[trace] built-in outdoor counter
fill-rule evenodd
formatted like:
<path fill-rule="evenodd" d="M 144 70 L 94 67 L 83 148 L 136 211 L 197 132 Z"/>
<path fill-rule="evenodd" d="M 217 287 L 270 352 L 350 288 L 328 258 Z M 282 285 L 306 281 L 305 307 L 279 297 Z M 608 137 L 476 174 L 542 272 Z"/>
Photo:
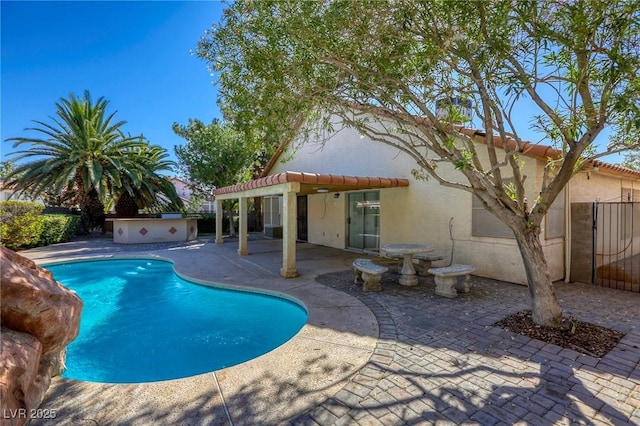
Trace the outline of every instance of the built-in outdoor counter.
<path fill-rule="evenodd" d="M 162 218 L 120 218 L 106 219 L 113 222 L 113 243 L 128 244 L 164 242 L 189 241 L 196 239 L 198 234 L 197 223 L 197 218 L 192 217 L 186 218 L 169 216 Z"/>

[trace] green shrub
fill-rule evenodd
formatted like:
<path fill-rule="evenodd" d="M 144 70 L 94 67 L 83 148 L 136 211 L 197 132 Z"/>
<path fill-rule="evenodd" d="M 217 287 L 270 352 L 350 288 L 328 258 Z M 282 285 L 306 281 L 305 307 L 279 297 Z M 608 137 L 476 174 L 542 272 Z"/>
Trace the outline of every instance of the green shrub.
<path fill-rule="evenodd" d="M 200 214 L 197 223 L 198 229 L 198 233 L 215 233 L 215 214 L 204 213 L 206 214 Z M 228 224 L 227 227 L 228 229 Z"/>
<path fill-rule="evenodd" d="M 215 234 L 216 214 L 214 213 L 202 213 L 198 215 L 198 234 L 208 234 L 212 233 Z M 222 224 L 223 230 L 222 228 L 223 234 L 229 234 L 229 223 L 228 218 L 225 211 Z M 238 229 L 238 218 L 234 218 L 235 228 Z M 251 231 L 251 228 L 248 229 Z"/>
<path fill-rule="evenodd" d="M 43 205 L 31 202 L 11 201 L 0 202 L 0 244 L 10 249 L 15 250 L 22 248 L 34 246 L 38 241 L 42 232 L 44 224 L 41 218 L 41 212 L 45 209 Z"/>
<path fill-rule="evenodd" d="M 80 215 L 62 214 L 45 214 L 41 216 L 44 226 L 43 230 L 37 243 L 37 246 L 45 246 L 58 243 L 70 241 L 72 237 L 76 234 L 80 221 Z"/>

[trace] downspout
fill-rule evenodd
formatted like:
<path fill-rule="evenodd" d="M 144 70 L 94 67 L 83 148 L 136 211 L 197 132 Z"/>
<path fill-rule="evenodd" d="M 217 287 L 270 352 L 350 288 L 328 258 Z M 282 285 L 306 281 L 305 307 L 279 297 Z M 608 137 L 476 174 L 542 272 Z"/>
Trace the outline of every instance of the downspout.
<path fill-rule="evenodd" d="M 565 254 L 565 276 L 564 281 L 568 283 L 571 281 L 570 273 L 571 269 L 571 236 L 572 232 L 571 223 L 571 180 L 569 180 L 565 187 L 565 195 L 564 193 L 565 201 L 565 234 L 564 240 Z"/>

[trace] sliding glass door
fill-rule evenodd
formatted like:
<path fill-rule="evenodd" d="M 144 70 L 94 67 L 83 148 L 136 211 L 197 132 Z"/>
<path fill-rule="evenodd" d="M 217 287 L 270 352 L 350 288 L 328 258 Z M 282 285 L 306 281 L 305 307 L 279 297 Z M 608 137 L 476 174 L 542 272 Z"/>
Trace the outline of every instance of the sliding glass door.
<path fill-rule="evenodd" d="M 379 191 L 368 191 L 364 192 L 349 193 L 348 240 L 348 247 L 350 248 L 371 251 L 378 251 L 379 247 L 380 231 L 380 208 Z"/>

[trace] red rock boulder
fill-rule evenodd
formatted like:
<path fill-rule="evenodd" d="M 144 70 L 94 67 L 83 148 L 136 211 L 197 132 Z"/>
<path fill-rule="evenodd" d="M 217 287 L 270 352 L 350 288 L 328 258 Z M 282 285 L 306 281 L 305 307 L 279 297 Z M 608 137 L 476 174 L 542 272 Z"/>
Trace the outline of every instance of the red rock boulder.
<path fill-rule="evenodd" d="M 2 425 L 25 425 L 28 416 L 22 415 L 39 406 L 50 383 L 51 376 L 58 373 L 63 359 L 66 345 L 76 337 L 79 331 L 80 317 L 83 304 L 76 294 L 55 281 L 50 272 L 38 266 L 32 261 L 4 247 L 0 247 L 1 278 L 0 287 L 0 320 L 2 337 L 0 363 L 0 406 L 6 411 L 2 418 Z M 6 413 L 17 413 L 13 417 Z"/>

